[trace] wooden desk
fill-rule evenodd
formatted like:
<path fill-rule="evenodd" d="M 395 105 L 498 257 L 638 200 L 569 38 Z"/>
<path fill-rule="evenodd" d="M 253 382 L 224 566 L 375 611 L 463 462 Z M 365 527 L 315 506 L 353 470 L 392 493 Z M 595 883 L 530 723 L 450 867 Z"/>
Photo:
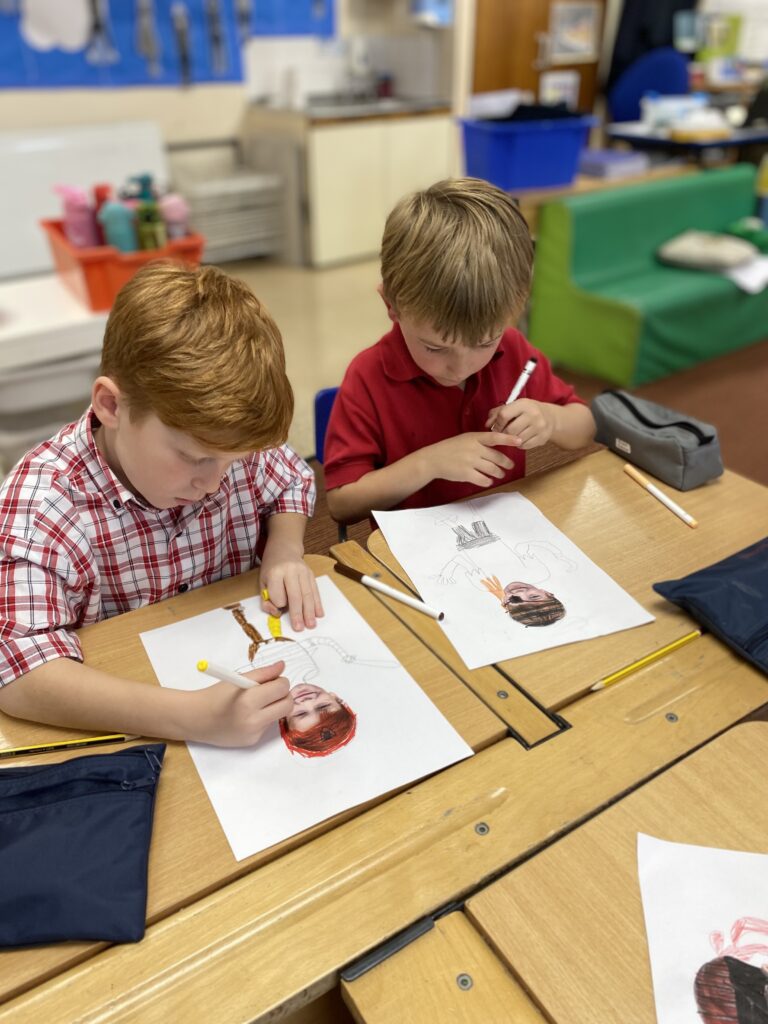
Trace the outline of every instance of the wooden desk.
<path fill-rule="evenodd" d="M 636 840 L 638 830 L 669 841 L 765 853 L 768 843 L 768 779 L 761 769 L 768 758 L 768 723 L 743 724 L 725 734 L 471 899 L 467 905 L 467 913 L 553 1021 L 564 1024 L 655 1024 L 656 1018 L 637 867 Z"/>
<path fill-rule="evenodd" d="M 256 856 L 237 863 L 217 822 L 185 744 L 172 742 L 168 747 L 157 796 L 149 872 L 148 921 L 156 922 L 308 840 L 361 811 L 352 810 Z M 424 645 L 362 587 L 334 573 L 334 581 L 469 744 L 477 751 L 506 735 L 504 726 Z M 209 586 L 83 629 L 80 634 L 87 663 L 144 683 L 158 685 L 138 633 L 259 593 L 257 571 Z M 94 955 L 101 947 L 91 943 L 71 943 L 34 949 L 6 951 L 0 955 L 0 1002 Z M 14 746 L 70 737 L 78 734 L 0 716 L 2 745 Z M 29 763 L 39 765 L 78 755 L 78 751 L 14 760 L 14 766 Z M 320 555 L 306 558 L 317 575 L 326 573 L 333 563 Z M 116 748 L 104 747 L 106 754 Z"/>
<path fill-rule="evenodd" d="M 705 637 L 616 686 L 578 702 L 569 709 L 571 728 L 528 750 L 512 739 L 497 741 L 473 757 L 348 820 L 264 864 L 244 863 L 245 874 L 220 888 L 213 872 L 211 892 L 151 925 L 141 944 L 112 948 L 38 984 L 35 989 L 0 1007 L 0 1024 L 69 1024 L 75 1019 L 166 1024 L 168 1020 L 224 1020 L 232 1024 L 285 1013 L 333 988 L 341 967 L 421 917 L 485 884 L 490 876 L 512 866 L 761 706 L 768 697 L 767 680 L 711 637 Z M 208 819 L 208 832 L 189 823 L 206 841 L 192 850 L 183 831 L 188 825 L 181 812 L 184 796 L 176 785 L 177 808 L 158 806 L 158 826 L 167 811 L 184 839 L 184 857 L 176 858 L 176 870 L 199 876 L 207 870 L 197 862 L 218 855 Z M 169 870 L 170 854 L 158 848 L 152 862 Z M 172 757 L 168 768 L 182 770 L 185 759 Z"/>
<path fill-rule="evenodd" d="M 716 561 L 763 537 L 768 519 L 768 488 L 727 471 L 720 480 L 681 495 L 678 501 L 700 522 L 697 530 L 690 529 L 622 471 L 623 462 L 609 451 L 600 451 L 550 472 L 537 474 L 504 489 L 520 491 L 580 549 L 657 618 L 653 624 L 501 662 L 496 667 L 549 710 L 560 709 L 587 693 L 596 681 L 693 630 L 695 623 L 685 614 L 654 593 L 651 586 L 654 581 L 679 577 Z M 378 530 L 368 540 L 369 551 L 383 564 L 414 589 L 405 572 L 393 556 Z M 463 668 L 467 684 L 474 687 L 474 674 Z M 563 672 L 563 651 L 567 650 L 568 670 Z"/>
<path fill-rule="evenodd" d="M 455 912 L 437 920 L 433 929 L 356 980 L 341 983 L 345 1003 L 354 1011 L 355 1020 L 369 1024 L 444 1024 L 448 1021 L 474 1022 L 478 1024 L 508 1021 L 517 1024 L 546 1024 L 545 1018 L 462 913 Z"/>

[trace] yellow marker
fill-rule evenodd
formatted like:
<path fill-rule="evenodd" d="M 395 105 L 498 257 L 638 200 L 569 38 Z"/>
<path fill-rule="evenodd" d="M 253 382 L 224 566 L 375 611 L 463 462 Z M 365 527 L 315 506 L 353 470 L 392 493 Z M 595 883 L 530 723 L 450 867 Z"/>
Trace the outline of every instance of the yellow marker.
<path fill-rule="evenodd" d="M 264 587 L 261 592 L 262 599 L 265 601 L 269 601 L 270 599 L 268 590 Z"/>
<path fill-rule="evenodd" d="M 254 681 L 224 667 L 205 660 L 198 660 L 197 665 L 198 671 L 208 675 L 219 680 L 229 682 L 242 688 L 247 689 L 257 685 Z"/>
<path fill-rule="evenodd" d="M 599 681 L 591 687 L 591 691 L 596 691 L 616 683 L 628 675 L 657 660 L 669 653 L 687 644 L 702 635 L 701 630 L 696 630 L 630 664 Z"/>
<path fill-rule="evenodd" d="M 282 636 L 281 623 L 280 618 L 275 616 L 268 616 L 268 627 L 272 636 L 276 638 Z"/>

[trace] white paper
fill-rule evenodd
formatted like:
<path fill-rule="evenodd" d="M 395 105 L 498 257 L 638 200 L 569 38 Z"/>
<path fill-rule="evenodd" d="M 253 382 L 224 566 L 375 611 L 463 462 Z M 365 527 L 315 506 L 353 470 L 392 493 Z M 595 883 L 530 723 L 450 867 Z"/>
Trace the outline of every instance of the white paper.
<path fill-rule="evenodd" d="M 285 659 L 285 675 L 293 685 L 305 682 L 339 696 L 356 714 L 356 732 L 348 744 L 324 756 L 305 757 L 288 749 L 276 725 L 270 728 L 254 748 L 226 749 L 190 742 L 189 750 L 236 859 L 243 859 L 342 811 L 408 783 L 471 755 L 472 751 L 341 592 L 326 576 L 317 579 L 325 611 L 316 629 L 294 633 L 283 618 L 283 635 L 299 643 L 268 642 L 249 662 L 249 639 L 231 611 L 224 607 L 140 635 L 160 684 L 174 689 L 199 690 L 214 682 L 196 670 L 197 661 L 206 659 L 238 672 Z M 255 596 L 240 603 L 244 617 L 264 637 L 270 637 L 266 617 Z"/>
<path fill-rule="evenodd" d="M 750 294 L 760 293 L 768 284 L 768 256 L 758 256 L 749 262 L 722 272 L 742 290 Z"/>
<path fill-rule="evenodd" d="M 508 493 L 425 509 L 373 513 L 389 545 L 415 585 L 422 599 L 445 614 L 442 628 L 470 670 L 541 650 L 626 629 L 653 621 L 650 615 L 519 493 Z M 505 597 L 530 597 L 543 606 L 554 598 L 562 604 L 563 617 L 546 625 L 535 625 L 515 619 L 522 611 L 514 600 L 503 606 L 501 595 L 490 591 L 497 583 L 502 588 L 522 582 L 539 591 L 537 595 L 518 587 L 516 595 L 508 591 Z"/>
<path fill-rule="evenodd" d="M 638 833 L 638 869 L 651 965 L 658 1024 L 701 1024 L 709 1020 L 737 1020 L 736 1016 L 719 1018 L 705 1015 L 706 986 L 712 972 L 722 965 L 707 968 L 696 983 L 697 974 L 703 966 L 720 957 L 731 957 L 757 969 L 768 963 L 768 855 L 673 843 Z M 767 999 L 761 1008 L 768 1014 Z M 759 989 L 761 976 L 755 975 Z"/>

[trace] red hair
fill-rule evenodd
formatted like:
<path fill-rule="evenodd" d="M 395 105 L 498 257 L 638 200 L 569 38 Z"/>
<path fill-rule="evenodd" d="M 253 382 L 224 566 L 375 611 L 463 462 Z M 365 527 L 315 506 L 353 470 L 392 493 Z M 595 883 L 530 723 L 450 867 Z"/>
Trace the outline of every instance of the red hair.
<path fill-rule="evenodd" d="M 279 723 L 281 736 L 291 753 L 297 753 L 305 757 L 322 757 L 335 751 L 348 744 L 354 737 L 356 730 L 356 715 L 343 701 L 339 701 L 341 707 L 337 710 L 326 710 L 322 712 L 318 724 L 303 732 L 290 728 L 285 717 Z"/>

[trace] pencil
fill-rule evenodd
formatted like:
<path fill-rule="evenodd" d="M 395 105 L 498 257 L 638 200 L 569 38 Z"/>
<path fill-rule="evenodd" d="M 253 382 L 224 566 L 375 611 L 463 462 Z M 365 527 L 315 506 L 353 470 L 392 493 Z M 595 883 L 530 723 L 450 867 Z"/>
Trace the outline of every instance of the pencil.
<path fill-rule="evenodd" d="M 597 682 L 591 687 L 591 691 L 597 691 L 607 687 L 619 681 L 628 675 L 658 660 L 667 654 L 684 646 L 702 635 L 701 630 L 695 630 L 680 638 L 637 660 Z"/>
<path fill-rule="evenodd" d="M 0 759 L 82 748 L 94 746 L 121 743 L 139 738 L 138 736 L 122 734 L 107 734 L 107 735 L 88 737 L 10 748 L 0 749 Z"/>
<path fill-rule="evenodd" d="M 697 520 L 692 517 L 634 467 L 628 463 L 623 466 L 625 472 L 669 509 L 691 528 L 696 528 L 698 525 Z"/>
<path fill-rule="evenodd" d="M 206 660 L 201 660 L 197 662 L 197 668 L 200 672 L 223 681 L 230 682 L 246 690 L 258 684 L 256 682 L 244 676 Z"/>
<path fill-rule="evenodd" d="M 337 572 L 370 588 L 393 598 L 439 621 L 444 620 L 444 613 L 435 609 L 418 599 L 404 593 L 380 581 L 357 570 L 337 562 L 334 567 Z"/>

